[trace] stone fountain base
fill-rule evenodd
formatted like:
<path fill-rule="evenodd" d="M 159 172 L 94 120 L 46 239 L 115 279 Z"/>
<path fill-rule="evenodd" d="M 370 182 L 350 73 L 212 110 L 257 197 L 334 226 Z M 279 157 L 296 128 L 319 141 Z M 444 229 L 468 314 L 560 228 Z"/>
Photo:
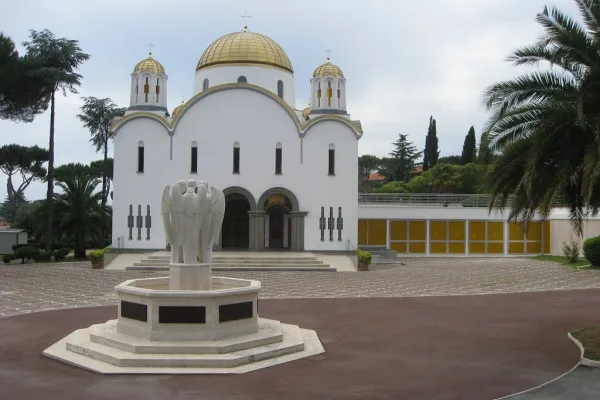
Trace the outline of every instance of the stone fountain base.
<path fill-rule="evenodd" d="M 116 287 L 119 304 L 118 319 L 75 331 L 44 351 L 43 355 L 89 370 L 105 374 L 158 374 L 243 373 L 299 359 L 324 352 L 316 332 L 258 317 L 258 294 L 261 282 L 249 280 L 218 277 L 209 277 L 210 286 L 206 291 L 190 288 L 176 290 L 172 288 L 173 278 L 184 277 L 188 272 L 172 272 L 171 277 L 128 280 Z"/>

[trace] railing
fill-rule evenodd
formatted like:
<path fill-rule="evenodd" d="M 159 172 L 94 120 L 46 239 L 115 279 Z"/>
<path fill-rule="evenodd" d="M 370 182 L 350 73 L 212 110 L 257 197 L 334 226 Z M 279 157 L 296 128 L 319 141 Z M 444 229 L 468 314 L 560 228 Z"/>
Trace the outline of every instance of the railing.
<path fill-rule="evenodd" d="M 448 207 L 448 206 L 461 207 L 488 207 L 490 202 L 490 196 L 485 194 L 431 194 L 409 193 L 359 193 L 358 200 L 359 204 L 380 204 L 384 203 L 395 204 L 400 204 L 408 206 L 415 206 L 426 205 Z"/>

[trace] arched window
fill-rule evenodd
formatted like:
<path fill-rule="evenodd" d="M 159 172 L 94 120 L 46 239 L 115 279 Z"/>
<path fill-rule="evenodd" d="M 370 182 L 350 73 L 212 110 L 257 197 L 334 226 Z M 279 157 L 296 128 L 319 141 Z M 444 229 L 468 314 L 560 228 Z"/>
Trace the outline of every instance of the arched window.
<path fill-rule="evenodd" d="M 321 98 L 322 94 L 321 89 L 321 84 L 319 81 L 318 85 L 317 96 L 317 106 L 320 107 L 321 107 Z"/>
<path fill-rule="evenodd" d="M 139 87 L 139 78 L 136 78 L 135 93 L 135 102 L 137 105 L 138 101 Z"/>
<path fill-rule="evenodd" d="M 328 175 L 335 175 L 335 147 L 333 143 L 329 143 L 328 162 Z"/>
<path fill-rule="evenodd" d="M 332 90 L 332 88 L 331 81 L 328 81 L 327 93 L 328 105 L 329 106 L 331 106 Z"/>
<path fill-rule="evenodd" d="M 205 90 L 209 88 L 209 81 L 206 77 L 206 79 L 204 79 L 203 84 L 203 90 Z"/>
<path fill-rule="evenodd" d="M 143 100 L 147 103 L 148 102 L 148 98 L 150 89 L 149 81 L 149 77 L 146 77 L 145 80 L 144 88 L 145 100 Z"/>
<path fill-rule="evenodd" d="M 137 172 L 139 173 L 143 173 L 144 171 L 144 142 L 139 140 L 138 145 L 138 157 Z"/>
<path fill-rule="evenodd" d="M 275 158 L 276 163 L 275 170 L 275 174 L 282 174 L 282 144 L 278 142 L 276 145 L 276 160 Z"/>
<path fill-rule="evenodd" d="M 235 174 L 239 174 L 240 172 L 240 143 L 236 141 L 233 146 L 233 173 Z"/>
<path fill-rule="evenodd" d="M 156 103 L 159 103 L 160 86 L 159 82 L 159 78 L 157 78 L 156 83 L 156 90 L 155 88 L 156 96 Z"/>
<path fill-rule="evenodd" d="M 239 76 L 237 80 L 238 83 L 247 83 L 247 78 L 244 76 Z"/>
<path fill-rule="evenodd" d="M 198 142 L 194 141 L 191 144 L 191 173 L 197 173 L 198 171 L 198 154 L 197 143 Z"/>
<path fill-rule="evenodd" d="M 337 97 L 338 108 L 341 108 L 341 84 L 342 83 L 338 82 Z"/>
<path fill-rule="evenodd" d="M 278 80 L 277 85 L 277 93 L 279 97 L 283 99 L 284 95 L 284 85 L 282 81 L 280 80 Z"/>

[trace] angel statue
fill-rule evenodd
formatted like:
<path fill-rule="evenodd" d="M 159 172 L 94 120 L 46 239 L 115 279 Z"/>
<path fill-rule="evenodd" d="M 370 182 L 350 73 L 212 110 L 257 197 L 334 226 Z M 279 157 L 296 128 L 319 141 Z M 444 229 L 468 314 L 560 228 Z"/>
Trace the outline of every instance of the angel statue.
<path fill-rule="evenodd" d="M 200 244 L 199 261 L 203 263 L 212 263 L 212 252 L 213 246 L 219 244 L 221 231 L 225 210 L 225 197 L 222 191 L 214 186 L 210 185 L 205 181 L 201 181 L 199 184 L 208 186 L 208 191 L 205 212 L 202 218 L 202 223 L 200 235 Z"/>
<path fill-rule="evenodd" d="M 193 180 L 188 180 L 185 184 L 185 191 L 183 191 L 181 181 L 174 185 L 165 187 L 163 191 L 162 207 L 163 219 L 165 223 L 165 231 L 167 239 L 171 246 L 171 263 L 177 263 L 181 261 L 179 257 L 181 247 L 183 255 L 183 263 L 188 264 L 196 264 L 198 260 L 200 237 L 200 231 L 202 224 L 202 219 L 207 198 L 207 185 L 199 185 Z"/>

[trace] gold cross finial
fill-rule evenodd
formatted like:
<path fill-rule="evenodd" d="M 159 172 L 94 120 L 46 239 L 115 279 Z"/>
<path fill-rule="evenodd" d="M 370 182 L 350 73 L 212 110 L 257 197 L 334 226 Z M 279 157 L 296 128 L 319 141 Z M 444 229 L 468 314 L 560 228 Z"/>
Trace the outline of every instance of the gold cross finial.
<path fill-rule="evenodd" d="M 324 51 L 326 52 L 327 61 L 331 60 L 330 59 L 331 53 L 332 50 L 328 48 Z"/>
<path fill-rule="evenodd" d="M 151 43 L 148 44 L 149 50 L 149 55 L 152 56 L 152 48 L 155 46 Z"/>
<path fill-rule="evenodd" d="M 247 31 L 248 27 L 248 19 L 252 17 L 253 16 L 248 15 L 248 12 L 246 8 L 244 15 L 240 16 L 243 18 L 244 18 L 245 23 L 244 24 L 244 30 Z"/>

